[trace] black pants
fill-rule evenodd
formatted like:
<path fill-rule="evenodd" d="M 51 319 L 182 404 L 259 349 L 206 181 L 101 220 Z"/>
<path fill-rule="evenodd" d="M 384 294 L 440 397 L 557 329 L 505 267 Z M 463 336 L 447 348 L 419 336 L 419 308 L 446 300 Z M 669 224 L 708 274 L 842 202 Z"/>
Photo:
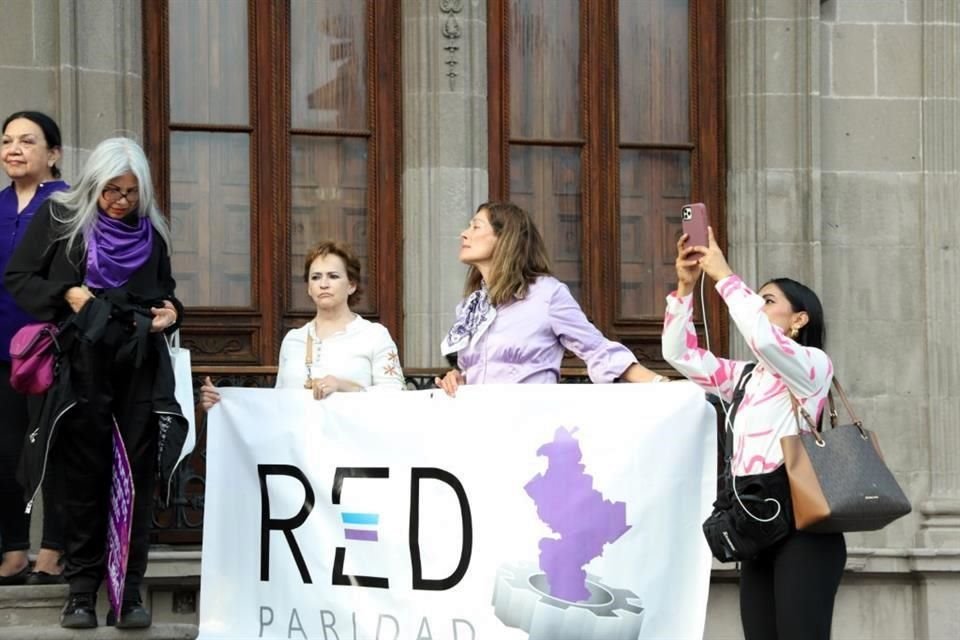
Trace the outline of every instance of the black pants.
<path fill-rule="evenodd" d="M 740 596 L 740 608 L 745 640 L 829 640 L 835 596 L 841 579 L 846 560 L 846 545 L 842 534 L 815 534 L 798 531 L 761 553 L 757 558 L 741 563 Z"/>
<path fill-rule="evenodd" d="M 54 455 L 69 483 L 63 494 L 66 536 L 66 564 L 64 573 L 72 593 L 94 592 L 98 589 L 105 575 L 106 547 L 113 451 L 113 422 L 115 417 L 125 444 L 134 480 L 135 498 L 124 597 L 130 598 L 138 594 L 147 565 L 156 467 L 157 420 L 139 371 L 112 365 L 112 353 L 92 350 L 78 362 L 71 362 L 76 390 L 80 401 L 77 406 L 63 417 L 57 427 Z"/>
<path fill-rule="evenodd" d="M 29 398 L 16 392 L 10 385 L 10 362 L 0 360 L 0 552 L 23 551 L 30 549 L 29 531 L 30 517 L 25 512 L 24 490 L 16 478 L 16 474 L 28 425 L 28 403 L 34 410 L 39 408 L 39 398 Z M 43 530 L 41 546 L 48 549 L 63 550 L 63 534 L 58 515 L 59 504 L 56 495 L 57 480 L 43 484 Z M 33 407 L 33 399 L 37 406 Z"/>

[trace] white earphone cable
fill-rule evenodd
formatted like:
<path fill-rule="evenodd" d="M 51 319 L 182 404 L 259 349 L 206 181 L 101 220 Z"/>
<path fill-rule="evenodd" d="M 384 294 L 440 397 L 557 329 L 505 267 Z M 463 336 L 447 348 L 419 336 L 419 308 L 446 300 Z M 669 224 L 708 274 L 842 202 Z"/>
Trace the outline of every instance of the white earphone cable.
<path fill-rule="evenodd" d="M 731 466 L 731 483 L 736 500 L 747 515 L 754 520 L 760 522 L 771 522 L 779 516 L 782 507 L 781 502 L 773 498 L 765 498 L 763 502 L 772 502 L 777 506 L 774 514 L 768 518 L 760 518 L 751 513 L 740 498 Z M 705 275 L 701 271 L 700 280 L 700 290 L 701 316 L 703 321 L 706 350 L 712 354 L 710 346 L 710 340 L 705 298 Z M 716 376 L 713 376 L 713 385 L 724 416 L 725 438 L 732 438 L 734 434 L 733 425 L 730 420 L 729 408 L 724 401 L 719 386 L 716 381 Z M 753 373 L 752 370 L 743 384 L 745 385 Z M 723 455 L 726 456 L 726 450 Z"/>

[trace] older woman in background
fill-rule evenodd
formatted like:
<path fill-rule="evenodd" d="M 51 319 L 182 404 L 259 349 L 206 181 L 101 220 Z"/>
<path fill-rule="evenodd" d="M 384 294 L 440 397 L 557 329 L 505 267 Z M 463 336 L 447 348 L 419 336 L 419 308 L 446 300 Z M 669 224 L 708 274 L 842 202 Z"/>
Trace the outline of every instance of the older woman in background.
<path fill-rule="evenodd" d="M 32 574 L 28 562 L 30 516 L 25 513 L 24 491 L 15 477 L 28 424 L 28 398 L 10 387 L 10 344 L 12 336 L 25 325 L 33 321 L 33 317 L 18 305 L 0 282 L 0 412 L 5 417 L 0 424 L 0 548 L 3 552 L 0 567 L 0 585 L 13 585 L 28 582 L 39 584 L 62 581 L 59 561 L 63 550 L 62 532 L 55 511 L 53 492 L 44 491 L 44 522 L 41 546 Z M 0 161 L 12 184 L 0 191 L 0 273 L 4 272 L 11 256 L 23 237 L 37 209 L 53 193 L 67 189 L 69 185 L 61 180 L 57 164 L 61 156 L 61 135 L 58 125 L 47 115 L 32 111 L 20 111 L 10 115 L 3 123 Z"/>

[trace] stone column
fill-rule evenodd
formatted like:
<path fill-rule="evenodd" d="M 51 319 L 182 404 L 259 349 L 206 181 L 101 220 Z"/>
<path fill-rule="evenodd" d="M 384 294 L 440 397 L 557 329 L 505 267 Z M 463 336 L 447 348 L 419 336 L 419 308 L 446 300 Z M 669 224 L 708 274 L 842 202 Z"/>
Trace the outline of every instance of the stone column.
<path fill-rule="evenodd" d="M 954 0 L 926 0 L 922 3 L 923 35 L 923 92 L 922 111 L 923 133 L 923 234 L 926 258 L 927 393 L 929 408 L 930 495 L 919 507 L 924 519 L 921 525 L 920 542 L 923 546 L 960 548 L 960 296 L 957 291 L 960 283 L 960 92 L 960 8 Z"/>
<path fill-rule="evenodd" d="M 821 274 L 820 236 L 821 232 L 820 191 L 819 26 L 820 0 L 739 0 L 728 3 L 727 68 L 727 138 L 729 163 L 727 186 L 728 253 L 733 269 L 750 284 L 757 286 L 766 279 L 787 274 L 819 290 Z M 734 331 L 731 348 L 735 357 L 746 357 L 746 347 Z"/>
<path fill-rule="evenodd" d="M 62 168 L 68 182 L 77 174 L 87 153 L 104 138 L 116 135 L 128 135 L 140 141 L 142 132 L 142 87 L 141 83 L 142 49 L 140 3 L 123 0 L 99 0 L 93 3 L 71 0 L 0 0 L 0 9 L 6 33 L 0 40 L 0 86 L 4 87 L 0 101 L 3 114 L 20 109 L 36 109 L 50 114 L 60 125 L 65 147 Z"/>
<path fill-rule="evenodd" d="M 65 176 L 75 176 L 89 152 L 103 139 L 124 134 L 142 143 L 143 96 L 142 91 L 142 23 L 140 3 L 123 0 L 88 2 L 69 0 L 53 3 L 35 0 L 35 4 L 55 8 L 49 18 L 58 22 L 59 50 L 59 99 L 56 113 L 69 151 L 74 151 L 65 160 Z"/>
<path fill-rule="evenodd" d="M 922 235 L 922 44 L 920 18 L 907 11 L 904 2 L 863 3 L 846 0 L 830 0 L 822 5 L 822 35 L 821 118 L 824 302 L 827 318 L 827 350 L 860 418 L 877 433 L 888 462 L 911 500 L 917 503 L 927 494 L 926 425 L 918 417 L 926 413 L 925 351 L 924 250 Z M 849 547 L 892 548 L 912 546 L 920 517 L 915 514 L 879 531 L 847 536 Z"/>
<path fill-rule="evenodd" d="M 457 259 L 459 232 L 465 227 L 476 206 L 486 199 L 488 190 L 486 36 L 487 5 L 485 0 L 408 0 L 403 2 L 403 72 L 404 158 L 403 191 L 405 245 L 404 249 L 405 367 L 442 366 L 445 362 L 439 351 L 439 343 L 452 322 L 454 308 L 460 298 L 466 271 Z"/>
<path fill-rule="evenodd" d="M 0 94 L 0 118 L 5 119 L 12 111 L 25 110 L 36 110 L 57 116 L 57 85 L 59 58 L 59 42 L 58 21 L 49 19 L 56 11 L 56 7 L 51 3 L 17 0 L 0 0 L 0 9 L 5 33 L 0 39 L 0 86 L 3 90 Z"/>

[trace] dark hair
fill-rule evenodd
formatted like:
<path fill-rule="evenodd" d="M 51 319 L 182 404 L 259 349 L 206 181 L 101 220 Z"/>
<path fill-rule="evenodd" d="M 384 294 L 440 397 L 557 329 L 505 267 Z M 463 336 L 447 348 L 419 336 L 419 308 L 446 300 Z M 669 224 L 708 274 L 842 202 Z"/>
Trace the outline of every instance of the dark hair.
<path fill-rule="evenodd" d="M 477 213 L 485 210 L 497 240 L 493 251 L 490 281 L 486 283 L 491 303 L 497 305 L 525 296 L 529 287 L 539 276 L 552 275 L 545 243 L 532 217 L 526 210 L 511 202 L 490 202 L 480 204 Z M 476 266 L 469 266 L 464 293 L 468 295 L 481 287 L 482 276 Z"/>
<path fill-rule="evenodd" d="M 50 117 L 43 113 L 35 111 L 18 111 L 7 117 L 3 124 L 2 131 L 6 131 L 7 127 L 13 120 L 20 119 L 26 119 L 37 125 L 41 130 L 43 134 L 47 145 L 49 149 L 62 149 L 62 142 L 60 129 L 54 120 Z M 61 170 L 55 165 L 51 167 L 51 173 L 54 178 L 61 178 Z"/>
<path fill-rule="evenodd" d="M 820 299 L 810 288 L 790 278 L 774 278 L 763 285 L 773 284 L 780 289 L 790 304 L 794 312 L 806 312 L 809 321 L 800 329 L 795 341 L 804 346 L 823 349 L 825 341 L 825 326 L 823 309 Z"/>
<path fill-rule="evenodd" d="M 311 265 L 317 258 L 332 255 L 340 257 L 345 265 L 348 281 L 355 287 L 355 291 L 348 296 L 348 305 L 352 307 L 361 297 L 363 292 L 360 280 L 361 276 L 361 262 L 347 244 L 332 241 L 322 241 L 307 253 L 304 264 L 304 282 L 309 283 Z"/>

